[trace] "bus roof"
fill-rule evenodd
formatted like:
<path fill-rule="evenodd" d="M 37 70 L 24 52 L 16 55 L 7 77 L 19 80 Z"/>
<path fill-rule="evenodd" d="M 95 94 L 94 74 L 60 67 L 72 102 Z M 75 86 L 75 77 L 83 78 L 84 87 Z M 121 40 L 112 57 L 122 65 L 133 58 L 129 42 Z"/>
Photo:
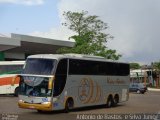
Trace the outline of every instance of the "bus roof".
<path fill-rule="evenodd" d="M 0 61 L 0 65 L 24 65 L 25 61 Z"/>
<path fill-rule="evenodd" d="M 81 54 L 38 54 L 36 55 L 31 55 L 27 57 L 30 58 L 39 58 L 50 59 L 54 59 L 58 60 L 64 58 L 78 59 L 83 60 L 87 60 L 102 61 L 106 61 L 110 62 L 123 63 L 123 62 L 116 61 L 114 60 L 110 60 L 100 56 L 85 55 Z"/>

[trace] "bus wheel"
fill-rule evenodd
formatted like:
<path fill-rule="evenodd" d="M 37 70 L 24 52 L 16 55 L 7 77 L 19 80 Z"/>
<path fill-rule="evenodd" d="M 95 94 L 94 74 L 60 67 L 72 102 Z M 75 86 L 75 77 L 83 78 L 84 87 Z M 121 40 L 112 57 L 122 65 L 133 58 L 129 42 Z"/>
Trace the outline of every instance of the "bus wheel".
<path fill-rule="evenodd" d="M 19 87 L 16 87 L 15 91 L 14 92 L 14 96 L 16 96 L 17 98 L 19 91 Z"/>
<path fill-rule="evenodd" d="M 119 96 L 117 95 L 115 95 L 114 100 L 114 106 L 118 106 L 117 105 L 119 101 Z"/>
<path fill-rule="evenodd" d="M 66 101 L 65 108 L 65 113 L 68 113 L 72 108 L 73 110 L 74 103 L 72 98 L 70 98 Z"/>
<path fill-rule="evenodd" d="M 37 110 L 38 113 L 45 113 L 45 111 L 41 110 Z"/>
<path fill-rule="evenodd" d="M 113 103 L 113 99 L 112 96 L 109 96 L 107 100 L 107 108 L 108 108 L 112 107 L 114 102 Z"/>

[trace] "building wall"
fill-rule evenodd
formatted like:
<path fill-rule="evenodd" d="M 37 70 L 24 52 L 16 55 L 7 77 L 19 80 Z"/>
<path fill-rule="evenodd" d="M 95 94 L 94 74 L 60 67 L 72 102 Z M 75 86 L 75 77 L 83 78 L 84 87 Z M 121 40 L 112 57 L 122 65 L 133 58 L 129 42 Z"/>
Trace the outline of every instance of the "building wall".
<path fill-rule="evenodd" d="M 3 53 L 5 54 L 5 59 L 11 59 L 16 60 L 14 59 L 19 60 L 17 59 L 21 60 L 25 60 L 25 53 L 16 53 L 7 52 Z"/>

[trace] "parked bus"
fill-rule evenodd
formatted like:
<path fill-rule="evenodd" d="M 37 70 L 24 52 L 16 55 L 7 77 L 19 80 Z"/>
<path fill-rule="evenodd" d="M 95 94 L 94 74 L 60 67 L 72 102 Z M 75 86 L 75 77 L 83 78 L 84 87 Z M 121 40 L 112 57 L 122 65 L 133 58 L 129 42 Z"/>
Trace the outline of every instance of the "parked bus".
<path fill-rule="evenodd" d="M 22 72 L 19 76 L 20 80 L 20 84 L 19 99 L 18 104 L 20 108 L 37 109 L 39 112 L 44 111 L 60 110 L 63 109 L 67 112 L 74 108 L 89 106 L 97 105 L 106 104 L 107 107 L 111 107 L 117 105 L 117 103 L 127 101 L 129 97 L 129 64 L 111 61 L 109 61 L 102 57 L 90 56 L 75 54 L 66 54 L 62 55 L 54 54 L 44 54 L 40 55 L 32 55 L 27 58 L 26 63 Z"/>
<path fill-rule="evenodd" d="M 19 81 L 17 78 L 14 82 L 13 80 L 18 73 L 19 75 L 23 67 L 25 61 L 0 61 L 0 94 L 14 94 L 16 96 L 18 95 L 18 91 Z"/>

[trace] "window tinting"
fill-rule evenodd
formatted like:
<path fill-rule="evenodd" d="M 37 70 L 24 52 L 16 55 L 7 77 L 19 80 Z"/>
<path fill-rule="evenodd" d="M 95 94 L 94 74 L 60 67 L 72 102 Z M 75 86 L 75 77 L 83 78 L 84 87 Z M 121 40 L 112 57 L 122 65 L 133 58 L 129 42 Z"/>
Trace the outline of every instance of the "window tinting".
<path fill-rule="evenodd" d="M 67 73 L 67 63 L 68 63 L 67 59 L 61 59 L 58 64 L 55 76 L 54 85 L 54 91 L 53 96 L 57 96 L 61 94 L 64 88 L 66 83 Z"/>
<path fill-rule="evenodd" d="M 129 75 L 129 66 L 128 64 L 120 63 L 106 62 L 96 61 L 82 60 L 70 59 L 69 62 L 69 74 L 87 75 L 110 75 L 125 76 Z"/>
<path fill-rule="evenodd" d="M 67 59 L 63 59 L 59 61 L 56 72 L 56 75 L 66 75 L 67 73 Z"/>
<path fill-rule="evenodd" d="M 23 74 L 31 74 L 46 75 L 51 75 L 53 71 L 54 65 L 55 60 L 51 59 L 44 59 L 30 58 L 31 59 L 27 59 L 27 60 L 24 71 L 23 70 Z"/>
<path fill-rule="evenodd" d="M 0 68 L 0 74 L 16 74 L 20 73 L 23 67 L 23 65 L 1 65 Z"/>

